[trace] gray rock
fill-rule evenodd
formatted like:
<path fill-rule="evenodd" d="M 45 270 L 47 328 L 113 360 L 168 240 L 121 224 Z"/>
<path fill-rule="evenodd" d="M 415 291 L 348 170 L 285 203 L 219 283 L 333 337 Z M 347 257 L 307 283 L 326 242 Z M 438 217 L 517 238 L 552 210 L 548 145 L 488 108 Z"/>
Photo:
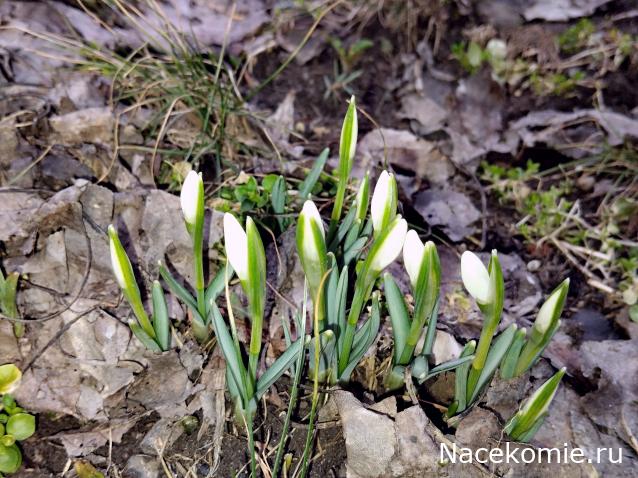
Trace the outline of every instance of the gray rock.
<path fill-rule="evenodd" d="M 143 455 L 132 455 L 129 459 L 126 465 L 125 474 L 131 478 L 159 478 L 161 469 L 158 460 L 154 457 Z"/>

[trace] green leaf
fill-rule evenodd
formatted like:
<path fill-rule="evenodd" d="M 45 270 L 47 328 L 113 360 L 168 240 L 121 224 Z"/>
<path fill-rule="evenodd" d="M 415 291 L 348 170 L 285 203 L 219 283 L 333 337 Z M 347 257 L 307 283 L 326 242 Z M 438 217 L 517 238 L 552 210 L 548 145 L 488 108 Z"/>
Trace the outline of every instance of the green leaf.
<path fill-rule="evenodd" d="M 228 370 L 236 384 L 239 392 L 246 403 L 252 397 L 248 397 L 248 389 L 246 381 L 246 372 L 241 358 L 222 316 L 216 304 L 214 302 L 209 306 L 211 307 L 212 325 L 221 350 L 227 365 Z"/>
<path fill-rule="evenodd" d="M 453 370 L 465 364 L 469 363 L 474 359 L 473 355 L 468 355 L 470 356 L 460 357 L 456 359 L 445 362 L 430 369 L 425 378 L 418 380 L 420 384 L 429 379 L 441 373 Z"/>
<path fill-rule="evenodd" d="M 313 166 L 304 180 L 299 187 L 299 198 L 303 201 L 309 197 L 323 170 L 327 161 L 329 154 L 329 148 L 325 148 L 320 154 L 313 165 Z"/>
<path fill-rule="evenodd" d="M 9 417 L 6 427 L 6 433 L 12 435 L 18 441 L 22 441 L 27 439 L 32 436 L 35 432 L 36 425 L 35 418 L 33 415 L 26 413 L 18 413 Z"/>
<path fill-rule="evenodd" d="M 456 407 L 451 407 L 448 410 L 448 416 L 452 416 L 457 411 L 460 413 L 466 409 L 467 399 L 466 401 L 467 393 L 467 378 L 470 368 L 470 364 L 467 363 L 460 366 L 456 372 L 455 377 L 455 399 Z M 463 357 L 473 356 L 476 346 L 476 342 L 472 340 L 465 345 L 461 353 L 459 358 L 465 358 Z M 449 411 L 454 408 L 454 413 Z"/>
<path fill-rule="evenodd" d="M 506 379 L 510 379 L 514 377 L 521 350 L 525 342 L 527 332 L 525 328 L 516 331 L 515 337 L 506 354 L 504 357 L 500 367 L 501 378 Z"/>
<path fill-rule="evenodd" d="M 352 245 L 356 242 L 359 237 L 360 223 L 354 221 L 354 223 L 346 235 L 343 244 L 343 249 L 346 250 L 350 249 Z"/>
<path fill-rule="evenodd" d="M 19 384 L 22 376 L 20 369 L 15 365 L 10 363 L 8 364 L 0 365 L 0 394 L 10 397 L 8 394 L 15 390 Z"/>
<path fill-rule="evenodd" d="M 510 346 L 514 338 L 517 328 L 516 324 L 512 324 L 496 338 L 489 352 L 483 368 L 480 372 L 478 379 L 474 388 L 468 391 L 469 398 L 468 405 L 473 403 L 487 384 L 491 379 L 496 370 Z"/>
<path fill-rule="evenodd" d="M 334 254 L 330 252 L 327 254 L 328 260 L 328 267 L 330 272 L 325 289 L 326 311 L 326 316 L 327 328 L 333 328 L 338 322 L 337 306 L 338 302 L 337 290 L 339 281 L 339 273 Z"/>
<path fill-rule="evenodd" d="M 218 271 L 215 276 L 207 288 L 205 294 L 205 299 L 208 308 L 210 303 L 216 301 L 218 297 L 225 289 L 226 274 L 226 270 L 228 267 L 228 278 L 229 282 L 232 279 L 234 272 L 230 263 L 231 262 L 226 261 L 226 265 L 222 266 Z"/>
<path fill-rule="evenodd" d="M 333 252 L 344 239 L 353 227 L 356 216 L 356 212 L 355 208 L 351 208 L 343 219 L 340 223 L 335 237 L 329 248 Z"/>
<path fill-rule="evenodd" d="M 20 467 L 22 463 L 22 456 L 20 451 L 18 447 L 14 444 L 10 446 L 5 446 L 0 443 L 0 473 L 15 473 Z"/>
<path fill-rule="evenodd" d="M 399 361 L 403 350 L 405 346 L 410 326 L 410 321 L 407 308 L 402 293 L 390 273 L 384 274 L 384 283 L 385 297 L 391 320 L 394 343 L 394 364 L 407 365 L 407 363 L 402 363 Z"/>
<path fill-rule="evenodd" d="M 349 279 L 348 266 L 344 266 L 342 269 L 337 288 L 337 300 L 335 313 L 336 313 L 338 333 L 338 349 L 341 350 L 343 333 L 346 327 L 346 320 L 347 298 Z"/>
<path fill-rule="evenodd" d="M 292 344 L 266 371 L 259 379 L 257 383 L 255 398 L 256 398 L 257 402 L 276 380 L 277 380 L 294 364 L 300 353 L 304 353 L 304 344 L 305 338 L 301 337 Z"/>
<path fill-rule="evenodd" d="M 349 264 L 352 260 L 356 258 L 367 242 L 367 237 L 361 237 L 355 241 L 351 246 L 351 247 L 344 252 L 344 264 Z"/>
<path fill-rule="evenodd" d="M 136 322 L 129 322 L 129 326 L 131 330 L 141 343 L 148 349 L 153 352 L 162 352 L 162 350 L 156 341 L 146 333 L 144 329 Z"/>
<path fill-rule="evenodd" d="M 168 310 L 162 287 L 157 280 L 153 282 L 152 291 L 153 315 L 153 325 L 155 332 L 157 342 L 163 351 L 170 349 L 170 321 L 168 315 Z"/>
<path fill-rule="evenodd" d="M 351 353 L 346 367 L 339 378 L 340 381 L 348 381 L 353 370 L 376 339 L 380 325 L 379 297 L 375 294 L 372 303 L 372 308 L 370 316 L 355 334 Z"/>
<path fill-rule="evenodd" d="M 201 316 L 198 311 L 197 303 L 193 296 L 189 293 L 187 289 L 178 282 L 172 275 L 164 265 L 160 264 L 159 269 L 159 274 L 166 283 L 170 291 L 186 304 L 193 314 L 194 316 L 198 316 L 201 322 L 205 324 L 205 320 Z"/>
<path fill-rule="evenodd" d="M 429 358 L 432 354 L 432 350 L 436 336 L 436 325 L 438 321 L 439 299 L 437 299 L 433 310 L 430 318 L 427 324 L 426 329 L 426 333 L 423 348 L 420 354 Z"/>
<path fill-rule="evenodd" d="M 0 288 L 0 309 L 7 317 L 17 319 L 18 317 L 18 312 L 16 302 L 17 287 L 19 276 L 17 272 L 10 273 L 6 279 L 4 277 L 0 269 L 0 277 L 1 281 Z"/>

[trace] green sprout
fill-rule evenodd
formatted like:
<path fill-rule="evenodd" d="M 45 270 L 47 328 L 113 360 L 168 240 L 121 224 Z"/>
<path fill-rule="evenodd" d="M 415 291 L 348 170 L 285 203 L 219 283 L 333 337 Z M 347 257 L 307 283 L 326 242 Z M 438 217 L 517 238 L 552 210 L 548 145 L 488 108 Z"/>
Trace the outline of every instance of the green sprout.
<path fill-rule="evenodd" d="M 508 434 L 512 439 L 522 442 L 529 442 L 534 436 L 543 423 L 548 413 L 548 409 L 557 391 L 558 387 L 566 369 L 562 368 L 535 391 L 516 414 L 510 418 L 504 428 L 504 432 Z"/>

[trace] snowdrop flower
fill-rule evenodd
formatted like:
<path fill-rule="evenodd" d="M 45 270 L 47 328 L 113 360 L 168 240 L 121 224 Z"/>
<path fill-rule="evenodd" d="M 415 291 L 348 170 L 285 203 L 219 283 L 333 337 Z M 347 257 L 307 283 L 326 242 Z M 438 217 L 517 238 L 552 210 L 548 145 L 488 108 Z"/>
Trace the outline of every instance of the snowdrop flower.
<path fill-rule="evenodd" d="M 425 249 L 425 247 L 414 230 L 409 230 L 406 236 L 403 248 L 403 255 L 404 265 L 410 279 L 412 286 L 415 287 L 417 282 Z"/>
<path fill-rule="evenodd" d="M 375 235 L 377 235 L 387 227 L 393 220 L 396 214 L 397 202 L 397 189 L 396 180 L 393 175 L 388 173 L 387 171 L 383 171 L 380 176 L 375 186 L 371 203 L 371 216 Z"/>
<path fill-rule="evenodd" d="M 224 228 L 224 238 L 226 255 L 232 267 L 241 281 L 246 281 L 248 278 L 248 243 L 246 233 L 237 219 L 231 213 L 225 213 L 223 222 Z"/>
<path fill-rule="evenodd" d="M 204 191 L 203 182 L 201 174 L 191 170 L 186 177 L 183 183 L 180 196 L 180 202 L 184 218 L 188 226 L 193 229 L 199 220 L 203 220 L 204 204 Z"/>
<path fill-rule="evenodd" d="M 402 250 L 406 236 L 407 230 L 407 222 L 401 216 L 397 216 L 389 226 L 387 232 L 377 240 L 383 241 L 373 253 L 370 264 L 370 268 L 374 273 L 379 273 L 395 260 Z"/>
<path fill-rule="evenodd" d="M 568 277 L 553 291 L 549 298 L 545 301 L 541 307 L 533 326 L 534 330 L 541 335 L 543 335 L 549 330 L 550 330 L 559 318 L 562 311 L 565 299 L 569 286 L 570 281 Z"/>
<path fill-rule="evenodd" d="M 307 199 L 299 216 L 297 231 L 297 242 L 298 250 L 302 257 L 302 261 L 316 263 L 325 259 L 325 232 L 319 211 L 313 201 Z"/>
<path fill-rule="evenodd" d="M 304 204 L 298 220 L 296 235 L 297 249 L 312 295 L 314 301 L 319 293 L 321 281 L 327 269 L 327 254 L 325 240 L 325 233 L 321 217 L 314 202 L 308 200 Z"/>
<path fill-rule="evenodd" d="M 478 302 L 482 304 L 489 303 L 491 298 L 490 287 L 490 277 L 487 269 L 477 255 L 469 251 L 465 251 L 462 255 L 461 260 L 461 275 L 463 283 L 468 292 Z"/>

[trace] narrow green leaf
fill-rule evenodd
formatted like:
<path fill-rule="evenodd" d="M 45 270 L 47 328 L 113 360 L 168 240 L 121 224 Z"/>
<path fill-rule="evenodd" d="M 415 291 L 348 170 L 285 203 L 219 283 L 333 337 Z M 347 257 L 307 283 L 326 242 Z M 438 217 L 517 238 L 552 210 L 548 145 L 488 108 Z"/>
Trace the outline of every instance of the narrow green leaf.
<path fill-rule="evenodd" d="M 152 291 L 153 315 L 153 325 L 156 336 L 156 340 L 161 349 L 166 352 L 170 347 L 170 323 L 167 306 L 163 290 L 158 280 L 153 282 Z"/>
<path fill-rule="evenodd" d="M 352 260 L 356 258 L 367 242 L 367 237 L 361 237 L 354 242 L 349 249 L 344 252 L 344 264 L 348 265 Z"/>
<path fill-rule="evenodd" d="M 338 298 L 337 293 L 339 278 L 339 273 L 338 268 L 336 265 L 336 260 L 333 253 L 328 253 L 328 267 L 330 270 L 330 274 L 327 280 L 327 284 L 325 289 L 326 309 L 326 319 L 328 328 L 335 328 L 338 322 L 338 314 L 337 310 Z"/>
<path fill-rule="evenodd" d="M 404 348 L 410 327 L 410 321 L 407 308 L 402 293 L 390 273 L 384 274 L 384 285 L 385 297 L 391 320 L 394 342 L 394 364 L 403 365 L 407 365 L 407 363 L 402 363 L 399 361 Z"/>
<path fill-rule="evenodd" d="M 302 201 L 308 199 L 324 168 L 329 155 L 329 148 L 325 148 L 318 157 L 304 180 L 299 187 L 299 197 Z"/>
<path fill-rule="evenodd" d="M 339 378 L 340 381 L 348 381 L 353 370 L 376 339 L 380 325 L 379 297 L 376 293 L 372 303 L 372 308 L 370 316 L 355 334 L 353 344 L 352 351 L 347 365 Z"/>
<path fill-rule="evenodd" d="M 205 293 L 207 308 L 211 301 L 216 301 L 219 295 L 223 292 L 225 288 L 226 272 L 226 268 L 228 268 L 228 278 L 229 282 L 232 278 L 234 273 L 229 261 L 226 261 L 226 265 L 223 266 L 219 269 L 214 278 L 208 286 Z"/>
<path fill-rule="evenodd" d="M 521 351 L 525 342 L 527 332 L 525 328 L 522 328 L 517 331 L 514 339 L 502 361 L 500 368 L 501 379 L 510 379 L 514 377 L 516 366 L 518 362 Z"/>
<path fill-rule="evenodd" d="M 303 349 L 305 337 L 301 337 L 292 344 L 266 371 L 258 380 L 256 390 L 256 400 L 259 401 L 263 395 L 270 387 L 278 379 L 293 365 L 299 354 Z"/>
<path fill-rule="evenodd" d="M 427 324 L 426 329 L 426 333 L 423 348 L 420 354 L 429 358 L 432 354 L 433 347 L 436 336 L 436 325 L 438 321 L 438 313 L 440 300 L 437 299 L 430 318 Z"/>
<path fill-rule="evenodd" d="M 342 351 L 342 343 L 343 333 L 347 325 L 346 313 L 347 305 L 347 298 L 349 279 L 349 273 L 348 266 L 344 266 L 341 271 L 341 272 L 337 288 L 337 297 L 336 310 L 338 333 L 337 332 L 338 340 L 338 349 Z"/>
<path fill-rule="evenodd" d="M 474 355 L 464 357 L 460 357 L 456 359 L 448 361 L 436 366 L 429 370 L 429 372 L 425 378 L 419 381 L 420 384 L 429 379 L 441 373 L 453 370 L 465 364 L 470 363 L 472 359 L 473 361 Z"/>
<path fill-rule="evenodd" d="M 356 216 L 356 212 L 355 208 L 351 208 L 343 219 L 340 223 L 333 241 L 330 245 L 329 249 L 333 252 L 344 239 L 348 233 L 353 227 Z"/>
<path fill-rule="evenodd" d="M 350 229 L 347 233 L 345 237 L 343 245 L 343 249 L 346 250 L 350 249 L 351 247 L 359 237 L 360 223 L 358 222 L 354 222 Z"/>
<path fill-rule="evenodd" d="M 188 292 L 188 290 L 177 281 L 163 264 L 160 264 L 159 269 L 159 273 L 171 292 L 184 302 L 194 315 L 199 315 L 196 299 Z M 204 319 L 200 317 L 202 323 L 204 323 Z"/>
<path fill-rule="evenodd" d="M 465 410 L 467 401 L 466 402 L 467 392 L 467 378 L 470 368 L 470 364 L 467 363 L 460 366 L 457 370 L 455 376 L 455 400 L 456 406 L 453 413 L 458 411 L 461 412 Z M 473 339 L 465 345 L 461 353 L 459 358 L 465 358 L 463 357 L 473 356 L 476 347 L 476 343 Z M 452 416 L 449 410 L 453 408 L 448 409 L 448 416 Z"/>
<path fill-rule="evenodd" d="M 145 347 L 153 352 L 162 352 L 162 350 L 156 341 L 147 334 L 144 330 L 137 322 L 132 321 L 128 323 L 131 330 L 138 339 Z"/>
<path fill-rule="evenodd" d="M 211 307 L 212 325 L 226 363 L 229 371 L 232 375 L 233 379 L 236 383 L 240 393 L 244 399 L 248 399 L 247 394 L 246 372 L 241 357 L 235 345 L 217 305 L 213 302 L 210 306 Z"/>

